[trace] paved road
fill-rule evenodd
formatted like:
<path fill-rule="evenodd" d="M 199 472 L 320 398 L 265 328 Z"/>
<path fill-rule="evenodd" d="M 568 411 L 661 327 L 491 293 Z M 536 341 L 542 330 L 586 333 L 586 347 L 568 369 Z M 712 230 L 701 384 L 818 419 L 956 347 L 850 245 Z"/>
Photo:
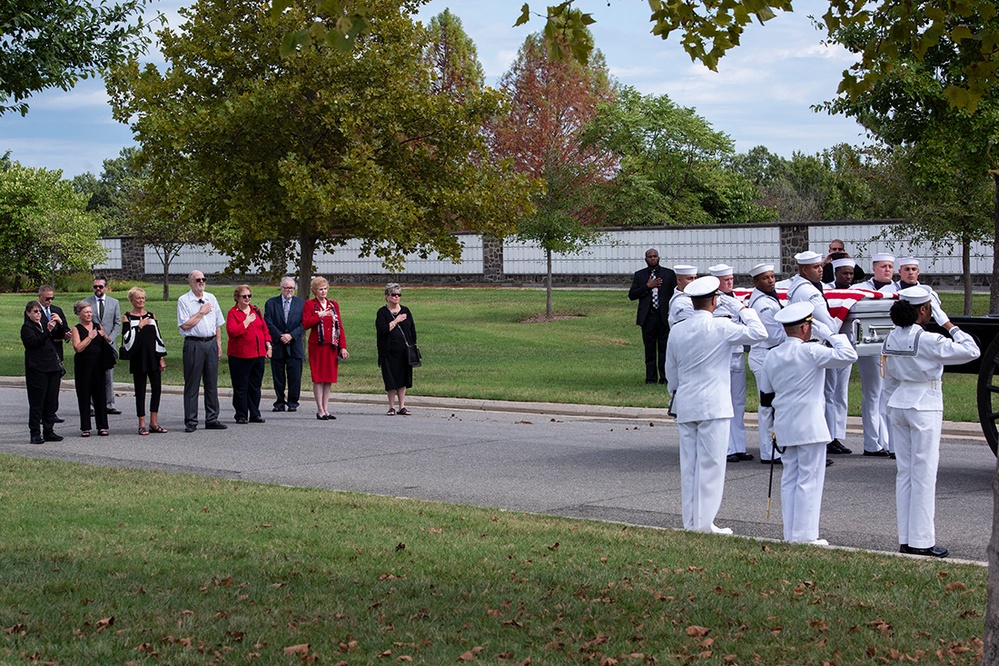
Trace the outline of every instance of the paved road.
<path fill-rule="evenodd" d="M 227 397 L 221 398 L 227 430 L 183 433 L 181 396 L 164 394 L 161 422 L 171 433 L 138 437 L 134 416 L 112 416 L 110 437 L 79 438 L 74 393 L 62 392 L 63 443 L 28 445 L 25 391 L 16 379 L 0 380 L 0 452 L 80 462 L 192 473 L 251 481 L 362 492 L 670 528 L 680 528 L 678 428 L 657 410 L 483 402 L 411 397 L 413 416 L 387 418 L 381 396 L 335 396 L 336 422 L 317 421 L 307 402 L 299 414 L 265 412 L 266 424 L 233 425 Z M 996 461 L 977 429 L 953 425 L 943 443 L 938 485 L 937 542 L 948 547 L 954 557 L 984 562 L 992 521 L 992 482 Z M 894 462 L 864 457 L 857 454 L 833 457 L 836 463 L 828 469 L 820 535 L 834 545 L 897 551 L 894 504 Z M 754 461 L 728 465 L 724 500 L 717 522 L 741 535 L 781 538 L 779 491 L 775 492 L 769 520 L 764 516 L 769 468 Z M 846 445 L 861 450 L 859 434 L 853 430 Z M 122 396 L 117 402 L 131 412 L 131 398 Z"/>

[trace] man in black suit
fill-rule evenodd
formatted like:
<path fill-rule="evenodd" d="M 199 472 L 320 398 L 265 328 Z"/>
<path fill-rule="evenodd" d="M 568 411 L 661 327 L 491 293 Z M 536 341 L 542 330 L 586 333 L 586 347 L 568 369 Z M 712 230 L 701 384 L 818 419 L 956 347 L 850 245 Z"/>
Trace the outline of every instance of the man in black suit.
<path fill-rule="evenodd" d="M 71 339 L 71 328 L 67 323 L 62 309 L 53 304 L 54 296 L 54 288 L 50 285 L 42 285 L 38 292 L 39 302 L 42 308 L 41 319 L 41 326 L 48 332 L 58 358 L 61 364 L 64 357 L 64 343 Z M 54 423 L 61 423 L 65 420 L 55 414 Z M 58 393 L 57 391 L 55 410 L 58 411 Z M 52 328 L 47 327 L 50 321 L 56 322 Z"/>
<path fill-rule="evenodd" d="M 264 318 L 273 342 L 271 365 L 274 389 L 277 397 L 272 410 L 278 412 L 286 411 L 296 412 L 299 404 L 304 354 L 302 317 L 304 301 L 295 295 L 295 279 L 286 276 L 281 283 L 281 295 L 267 300 L 265 304 Z"/>
<path fill-rule="evenodd" d="M 666 384 L 665 367 L 666 349 L 669 335 L 668 314 L 669 303 L 676 287 L 676 274 L 670 269 L 659 266 L 659 252 L 655 249 L 648 249 L 644 255 L 647 267 L 635 273 L 629 293 L 629 300 L 639 300 L 636 322 L 641 327 L 645 352 L 646 384 Z"/>

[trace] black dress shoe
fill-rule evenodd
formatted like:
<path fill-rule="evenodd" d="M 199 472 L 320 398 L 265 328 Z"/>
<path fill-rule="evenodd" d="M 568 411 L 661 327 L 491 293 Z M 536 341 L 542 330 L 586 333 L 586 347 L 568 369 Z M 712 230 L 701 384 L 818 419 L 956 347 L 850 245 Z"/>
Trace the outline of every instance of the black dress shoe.
<path fill-rule="evenodd" d="M 258 416 L 254 416 L 249 419 L 250 423 L 265 423 L 266 421 L 262 417 Z"/>
<path fill-rule="evenodd" d="M 896 456 L 895 452 L 889 452 L 889 458 L 893 460 L 896 460 Z"/>
<path fill-rule="evenodd" d="M 737 455 L 740 461 L 745 461 L 754 460 L 755 456 L 746 452 L 738 452 L 733 455 Z"/>
<path fill-rule="evenodd" d="M 235 419 L 235 423 L 238 424 L 247 424 L 248 422 L 247 418 L 245 417 L 236 417 Z"/>
<path fill-rule="evenodd" d="M 194 425 L 187 425 L 185 428 L 185 432 L 188 433 L 192 433 L 196 431 L 198 426 Z"/>
<path fill-rule="evenodd" d="M 726 461 L 729 463 L 736 463 L 741 461 L 742 459 L 738 456 L 740 455 L 733 453 L 735 454 L 730 454 L 726 456 Z"/>
<path fill-rule="evenodd" d="M 866 451 L 866 449 L 863 453 L 864 456 L 870 457 L 889 458 L 890 454 L 887 450 L 871 451 Z"/>
<path fill-rule="evenodd" d="M 64 423 L 65 419 L 62 418 L 57 415 L 53 417 L 53 422 L 56 423 Z"/>
<path fill-rule="evenodd" d="M 899 552 L 906 554 L 935 557 L 940 558 L 948 557 L 949 552 L 947 548 L 936 546 L 928 548 L 917 548 L 911 547 L 906 544 L 902 544 L 900 547 Z"/>
<path fill-rule="evenodd" d="M 63 441 L 64 437 L 55 433 L 54 431 L 50 431 L 43 434 L 43 438 L 45 442 L 56 442 Z"/>
<path fill-rule="evenodd" d="M 36 436 L 31 436 L 30 441 L 31 444 L 35 444 L 38 445 L 43 444 L 45 443 L 45 439 L 38 435 L 34 435 Z"/>
<path fill-rule="evenodd" d="M 834 464 L 833 460 L 827 458 L 826 463 L 826 467 L 832 466 Z"/>
<path fill-rule="evenodd" d="M 777 458 L 772 460 L 767 460 L 761 459 L 760 462 L 765 465 L 770 465 L 772 461 L 774 465 L 782 465 L 782 459 Z"/>
<path fill-rule="evenodd" d="M 287 410 L 289 412 L 297 412 L 297 407 L 290 406 Z"/>
<path fill-rule="evenodd" d="M 122 414 L 121 410 L 119 410 L 116 408 L 108 408 L 107 410 L 107 414 L 112 415 L 120 415 Z"/>
<path fill-rule="evenodd" d="M 336 420 L 337 417 L 336 416 L 332 414 L 328 414 L 327 416 L 326 414 L 325 420 Z"/>
<path fill-rule="evenodd" d="M 205 430 L 223 430 L 228 429 L 226 425 L 218 421 L 213 421 L 205 423 Z"/>
<path fill-rule="evenodd" d="M 645 382 L 646 385 L 653 385 L 657 384 L 657 380 L 653 379 L 647 379 Z"/>
<path fill-rule="evenodd" d="M 285 406 L 281 405 L 279 406 L 274 406 L 272 410 L 274 412 L 284 412 L 285 410 Z"/>
<path fill-rule="evenodd" d="M 316 415 L 317 420 L 328 420 L 328 418 L 326 415 L 322 415 L 318 413 Z"/>
<path fill-rule="evenodd" d="M 839 455 L 844 454 L 851 454 L 852 450 L 844 446 L 838 439 L 834 439 L 829 443 L 827 445 L 827 454 L 835 454 Z"/>

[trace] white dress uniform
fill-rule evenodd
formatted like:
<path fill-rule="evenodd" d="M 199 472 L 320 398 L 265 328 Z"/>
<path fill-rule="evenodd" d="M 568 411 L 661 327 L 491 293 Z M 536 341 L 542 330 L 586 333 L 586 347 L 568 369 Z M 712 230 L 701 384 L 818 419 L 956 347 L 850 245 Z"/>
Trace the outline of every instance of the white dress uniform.
<path fill-rule="evenodd" d="M 897 467 L 896 496 L 899 543 L 914 548 L 932 548 L 936 543 L 934 526 L 936 477 L 938 465 L 943 403 L 941 381 L 944 365 L 965 363 L 978 357 L 980 352 L 972 337 L 956 327 L 950 329 L 952 340 L 940 334 L 928 332 L 918 325 L 897 327 L 888 334 L 883 346 L 886 365 L 885 391 L 888 395 L 887 405 L 893 433 Z"/>
<path fill-rule="evenodd" d="M 826 447 L 831 438 L 824 418 L 823 377 L 826 369 L 846 366 L 857 360 L 857 353 L 845 335 L 837 334 L 828 337 L 831 348 L 818 343 L 805 343 L 800 338 L 790 337 L 768 353 L 764 362 L 764 390 L 776 394 L 774 400 L 775 428 L 779 445 L 784 447 L 781 498 L 785 540 L 799 542 L 812 542 L 818 540 L 820 512 L 826 464 Z"/>
<path fill-rule="evenodd" d="M 886 413 L 881 410 L 881 398 L 883 382 L 881 371 L 881 356 L 865 356 L 858 359 L 857 366 L 861 377 L 862 399 L 863 446 L 865 452 L 890 451 L 890 444 Z M 852 288 L 878 291 L 886 285 L 876 282 L 871 278 L 857 284 Z"/>
<path fill-rule="evenodd" d="M 825 415 L 826 421 L 831 437 L 843 443 L 846 439 L 846 429 L 848 416 L 849 398 L 849 382 L 853 367 L 851 363 L 845 367 L 827 369 L 826 373 L 825 396 L 826 400 Z M 853 331 L 848 327 L 844 333 L 842 326 L 836 332 L 843 332 L 853 344 Z M 824 285 L 828 289 L 835 289 L 835 281 Z"/>
<path fill-rule="evenodd" d="M 689 295 L 682 291 L 676 290 L 670 300 L 669 305 L 668 321 L 671 329 L 678 323 L 690 317 L 694 311 L 691 299 Z"/>
<path fill-rule="evenodd" d="M 755 288 L 750 295 L 749 306 L 756 311 L 768 334 L 767 339 L 753 346 L 748 357 L 748 362 L 756 380 L 757 388 L 763 386 L 764 362 L 769 350 L 782 343 L 787 338 L 783 325 L 775 321 L 774 316 L 782 307 L 778 300 Z M 760 454 L 761 460 L 768 460 L 772 458 L 780 458 L 780 454 L 773 449 L 772 440 L 774 417 L 773 408 L 760 405 L 758 409 L 758 425 Z"/>
<path fill-rule="evenodd" d="M 744 417 L 746 406 L 746 363 L 744 355 L 744 346 L 740 344 L 731 346 L 730 371 L 731 378 L 730 387 L 730 394 L 733 410 L 733 415 L 730 425 L 727 455 L 746 453 L 746 431 Z M 721 292 L 718 297 L 718 306 L 714 313 L 715 317 L 728 317 L 737 321 L 744 306 L 736 297 Z"/>
<path fill-rule="evenodd" d="M 735 344 L 754 344 L 766 338 L 766 330 L 753 309 L 743 309 L 740 314 L 740 323 L 726 318 L 714 318 L 709 311 L 696 310 L 691 317 L 678 323 L 671 331 L 670 343 L 667 348 L 666 372 L 668 385 L 674 392 L 673 408 L 680 431 L 681 509 L 685 529 L 708 532 L 717 530 L 713 523 L 721 504 L 724 482 L 729 425 L 733 412 L 729 396 L 731 348 Z M 714 280 L 717 289 L 717 279 L 709 276 L 699 280 Z M 696 285 L 696 281 L 687 286 L 688 292 Z"/>

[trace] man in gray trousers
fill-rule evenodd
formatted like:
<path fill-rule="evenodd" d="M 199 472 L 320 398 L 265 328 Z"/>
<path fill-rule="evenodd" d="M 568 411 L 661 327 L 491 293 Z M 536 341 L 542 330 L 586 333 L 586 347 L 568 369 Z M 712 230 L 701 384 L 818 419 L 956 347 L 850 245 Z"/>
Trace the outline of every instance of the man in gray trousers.
<path fill-rule="evenodd" d="M 98 276 L 93 281 L 93 295 L 85 299 L 92 307 L 95 322 L 100 324 L 100 333 L 113 348 L 117 348 L 117 340 L 121 330 L 122 317 L 118 300 L 107 295 L 107 279 L 103 276 Z M 114 389 L 114 368 L 106 370 L 106 405 L 108 414 L 122 414 L 116 407 Z"/>
<path fill-rule="evenodd" d="M 191 290 L 177 299 L 178 326 L 184 339 L 183 349 L 185 433 L 196 432 L 198 421 L 198 397 L 200 386 L 203 382 L 205 395 L 206 429 L 227 429 L 226 425 L 219 422 L 219 404 L 217 388 L 218 366 L 222 351 L 221 344 L 221 327 L 225 325 L 225 319 L 217 300 L 213 295 L 204 291 L 206 279 L 202 271 L 194 270 L 189 275 L 188 280 Z"/>

